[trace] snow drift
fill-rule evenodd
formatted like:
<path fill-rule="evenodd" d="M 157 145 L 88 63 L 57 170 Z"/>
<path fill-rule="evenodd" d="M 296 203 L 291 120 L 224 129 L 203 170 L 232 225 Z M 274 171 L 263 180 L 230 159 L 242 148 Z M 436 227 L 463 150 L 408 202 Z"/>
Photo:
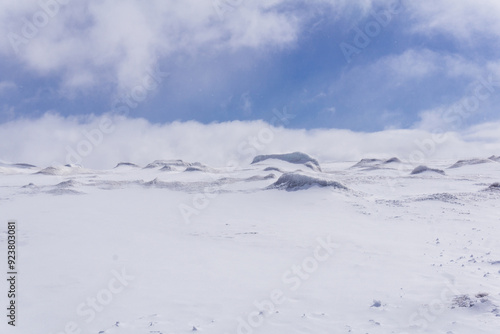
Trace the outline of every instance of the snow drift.
<path fill-rule="evenodd" d="M 285 173 L 274 183 L 267 189 L 276 189 L 290 191 L 304 190 L 315 186 L 322 187 L 329 187 L 346 190 L 347 188 L 338 182 L 319 178 L 309 176 L 301 174 L 291 173 Z"/>
<path fill-rule="evenodd" d="M 301 164 L 307 166 L 307 167 L 316 171 L 322 171 L 319 162 L 315 159 L 304 153 L 298 152 L 294 152 L 292 153 L 282 154 L 260 155 L 256 156 L 253 160 L 251 164 L 253 164 L 270 159 L 276 159 L 284 161 L 295 164 Z"/>
<path fill-rule="evenodd" d="M 410 173 L 413 175 L 415 175 L 425 173 L 437 173 L 443 175 L 445 175 L 445 173 L 443 170 L 430 168 L 424 165 L 421 165 L 417 167 Z"/>

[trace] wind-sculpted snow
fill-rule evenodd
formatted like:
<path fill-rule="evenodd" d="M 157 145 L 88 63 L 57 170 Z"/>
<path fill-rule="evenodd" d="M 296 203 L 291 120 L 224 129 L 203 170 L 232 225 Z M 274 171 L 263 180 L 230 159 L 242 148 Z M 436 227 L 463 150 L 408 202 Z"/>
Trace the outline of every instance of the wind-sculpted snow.
<path fill-rule="evenodd" d="M 189 167 L 207 167 L 198 162 L 191 163 L 185 162 L 182 160 L 157 160 L 153 162 L 144 167 L 146 169 L 156 168 L 163 167 L 161 168 L 167 167 L 173 169 L 171 170 L 175 170 L 175 168 L 173 167 L 183 168 L 185 169 Z"/>
<path fill-rule="evenodd" d="M 351 167 L 352 168 L 360 168 L 368 170 L 372 170 L 382 168 L 387 168 L 387 166 L 389 166 L 393 164 L 397 164 L 402 163 L 400 159 L 396 157 L 394 157 L 384 160 L 385 159 L 369 158 L 361 159 L 360 161 Z"/>
<path fill-rule="evenodd" d="M 481 164 L 490 163 L 493 161 L 489 159 L 470 159 L 466 160 L 460 160 L 448 168 L 459 168 L 465 166 L 476 165 Z"/>
<path fill-rule="evenodd" d="M 329 187 L 339 189 L 346 190 L 347 188 L 338 182 L 334 181 L 310 176 L 301 174 L 291 173 L 286 173 L 281 175 L 277 181 L 268 187 L 268 189 L 277 189 L 289 191 L 305 190 L 315 186 L 320 187 Z"/>
<path fill-rule="evenodd" d="M 383 163 L 383 160 L 379 159 L 369 158 L 364 158 L 366 159 L 361 159 L 359 162 L 352 166 L 352 168 L 361 168 L 372 167 L 376 165 Z"/>
<path fill-rule="evenodd" d="M 263 170 L 266 171 L 276 171 L 281 173 L 285 173 L 286 172 L 281 169 L 277 167 L 267 167 Z"/>
<path fill-rule="evenodd" d="M 245 182 L 259 181 L 268 180 L 276 178 L 276 177 L 273 173 L 263 176 L 256 175 L 248 178 L 244 179 Z"/>
<path fill-rule="evenodd" d="M 127 162 L 120 162 L 122 163 L 118 163 L 115 167 L 115 168 L 126 167 L 140 168 L 139 166 L 133 163 Z"/>
<path fill-rule="evenodd" d="M 448 193 L 435 193 L 437 194 L 433 194 L 426 196 L 417 198 L 416 200 L 419 201 L 440 201 L 444 202 L 457 204 L 461 204 L 458 197 L 455 195 Z"/>
<path fill-rule="evenodd" d="M 260 155 L 256 156 L 253 160 L 251 164 L 253 164 L 264 161 L 270 159 L 275 159 L 284 161 L 295 164 L 301 164 L 306 166 L 311 169 L 318 171 L 322 171 L 319 162 L 315 159 L 304 153 L 298 152 L 294 152 L 292 153 L 282 154 Z"/>
<path fill-rule="evenodd" d="M 500 193 L 500 182 L 496 182 L 492 184 L 488 187 L 488 190 L 495 191 L 499 191 Z"/>
<path fill-rule="evenodd" d="M 10 163 L 0 162 L 0 167 L 7 167 L 16 168 L 27 169 L 36 168 L 36 166 L 31 164 L 25 163 Z"/>
<path fill-rule="evenodd" d="M 156 178 L 150 181 L 141 183 L 144 187 L 153 188 L 167 189 L 176 191 L 195 192 L 209 192 L 214 193 L 223 192 L 227 192 L 226 186 L 239 183 L 243 183 L 265 181 L 275 179 L 275 174 L 269 174 L 264 176 L 256 175 L 247 178 L 229 177 L 215 178 L 211 180 L 182 182 L 178 181 L 167 181 Z"/>
<path fill-rule="evenodd" d="M 71 180 L 64 181 L 54 186 L 57 188 L 61 188 L 59 189 L 66 188 L 72 188 L 78 186 L 79 184 L 81 184 L 73 179 L 69 179 Z"/>
<path fill-rule="evenodd" d="M 201 166 L 193 165 L 188 167 L 185 170 L 185 172 L 214 172 L 214 169 L 211 168 L 206 166 L 200 165 Z"/>
<path fill-rule="evenodd" d="M 37 167 L 33 165 L 24 163 L 14 163 L 12 164 L 8 163 L 0 162 L 0 174 L 15 174 L 20 172 L 24 173 L 28 173 L 32 172 L 37 169 Z"/>
<path fill-rule="evenodd" d="M 392 158 L 391 158 L 383 162 L 383 164 L 399 163 L 401 163 L 401 160 L 399 158 L 395 157 L 394 157 Z"/>
<path fill-rule="evenodd" d="M 83 192 L 72 189 L 64 188 L 54 188 L 56 189 L 47 190 L 46 193 L 53 195 L 80 195 L 84 194 Z"/>
<path fill-rule="evenodd" d="M 443 175 L 445 175 L 445 173 L 443 170 L 430 168 L 424 165 L 421 165 L 417 167 L 410 173 L 413 175 L 415 175 L 425 173 L 435 173 Z"/>
<path fill-rule="evenodd" d="M 57 166 L 55 167 L 51 166 L 43 169 L 37 172 L 36 174 L 50 175 L 61 176 L 69 175 L 82 174 L 89 174 L 93 173 L 92 171 L 81 167 L 82 166 L 74 165 L 65 165 L 63 166 Z"/>
<path fill-rule="evenodd" d="M 163 166 L 161 169 L 160 167 L 160 171 L 168 172 L 169 171 L 175 171 L 176 169 L 171 166 L 167 165 Z"/>

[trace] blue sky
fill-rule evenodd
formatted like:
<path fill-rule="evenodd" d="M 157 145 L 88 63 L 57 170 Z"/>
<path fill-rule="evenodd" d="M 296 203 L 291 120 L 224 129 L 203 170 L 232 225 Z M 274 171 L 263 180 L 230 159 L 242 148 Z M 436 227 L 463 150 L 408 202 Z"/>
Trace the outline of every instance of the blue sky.
<path fill-rule="evenodd" d="M 295 116 L 285 126 L 291 128 L 332 128 L 371 132 L 397 128 L 412 128 L 454 130 L 499 119 L 500 83 L 485 89 L 477 107 L 465 112 L 454 112 L 461 120 L 452 121 L 444 115 L 466 99 L 475 99 L 476 89 L 484 81 L 500 82 L 500 4 L 496 1 L 444 1 L 367 0 L 353 1 L 331 0 L 294 1 L 280 0 L 267 1 L 191 0 L 180 3 L 173 1 L 85 1 L 81 3 L 52 0 L 23 2 L 6 1 L 0 5 L 2 36 L 0 40 L 0 123 L 23 118 L 38 118 L 48 112 L 54 112 L 64 117 L 94 114 L 123 113 L 132 118 L 144 118 L 153 123 L 194 120 L 205 123 L 239 120 L 272 120 L 274 110 L 285 110 Z M 41 20 L 36 35 L 27 37 L 26 30 L 37 18 Z M 160 79 L 154 87 L 144 88 L 144 78 L 150 79 L 155 72 Z M 342 50 L 357 47 L 349 62 Z M 129 99 L 129 105 L 116 103 L 135 92 L 137 98 Z"/>

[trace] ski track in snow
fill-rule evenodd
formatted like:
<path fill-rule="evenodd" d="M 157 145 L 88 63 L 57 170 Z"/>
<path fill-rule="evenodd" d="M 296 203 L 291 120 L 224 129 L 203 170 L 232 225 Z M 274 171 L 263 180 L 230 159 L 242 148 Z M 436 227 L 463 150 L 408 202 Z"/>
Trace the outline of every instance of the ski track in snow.
<path fill-rule="evenodd" d="M 397 333 L 497 333 L 500 326 L 500 213 L 500 161 L 498 157 L 452 161 L 431 161 L 419 167 L 394 159 L 375 158 L 354 162 L 320 163 L 305 154 L 259 156 L 252 164 L 233 170 L 174 160 L 158 160 L 144 167 L 129 163 L 118 164 L 114 169 L 98 171 L 75 166 L 41 168 L 26 164 L 0 165 L 0 207 L 3 217 L 18 220 L 18 243 L 20 250 L 20 333 L 61 333 L 70 322 L 84 333 L 120 334 L 129 333 L 169 334 L 194 332 L 211 333 Z M 132 278 L 93 313 L 87 298 L 104 298 L 119 270 L 126 270 Z M 324 247 L 323 260 L 316 256 L 328 237 L 337 245 L 331 253 Z M 275 291 L 281 291 L 281 302 L 270 302 Z M 5 248 L 7 233 L 1 231 L 0 244 Z"/>

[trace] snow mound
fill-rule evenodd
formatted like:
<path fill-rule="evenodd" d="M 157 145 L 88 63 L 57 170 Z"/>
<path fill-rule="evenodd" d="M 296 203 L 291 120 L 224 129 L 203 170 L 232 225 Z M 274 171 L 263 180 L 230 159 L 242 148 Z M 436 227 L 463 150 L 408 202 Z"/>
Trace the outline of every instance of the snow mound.
<path fill-rule="evenodd" d="M 65 175 L 69 174 L 73 171 L 74 171 L 81 168 L 80 167 L 65 165 L 67 166 L 49 167 L 45 168 L 35 174 L 50 175 L 56 175 L 60 176 L 61 175 Z"/>
<path fill-rule="evenodd" d="M 16 163 L 12 165 L 14 167 L 21 168 L 25 169 L 36 168 L 36 166 L 31 164 L 23 163 Z"/>
<path fill-rule="evenodd" d="M 368 158 L 366 159 L 362 159 L 357 163 L 350 168 L 359 168 L 372 167 L 381 163 L 383 163 L 383 160 L 379 159 Z"/>
<path fill-rule="evenodd" d="M 210 172 L 213 170 L 207 167 L 202 165 L 201 166 L 195 165 L 194 165 L 187 167 L 185 170 L 185 172 Z M 163 168 L 162 169 L 163 171 Z"/>
<path fill-rule="evenodd" d="M 77 186 L 79 183 L 74 180 L 66 180 L 68 181 L 64 181 L 59 183 L 54 187 L 61 188 L 69 188 Z"/>
<path fill-rule="evenodd" d="M 139 168 L 139 166 L 133 163 L 125 162 L 121 162 L 117 164 L 114 168 L 127 167 Z"/>
<path fill-rule="evenodd" d="M 309 176 L 301 174 L 291 173 L 285 173 L 274 183 L 266 189 L 277 189 L 281 190 L 292 191 L 303 190 L 308 189 L 314 186 L 323 187 L 331 187 L 339 189 L 347 190 L 347 188 L 338 182 Z"/>
<path fill-rule="evenodd" d="M 321 171 L 321 168 L 317 160 L 304 153 L 298 152 L 294 152 L 292 153 L 282 154 L 260 155 L 256 156 L 253 160 L 251 164 L 254 164 L 265 160 L 272 159 L 276 159 L 285 161 L 290 163 L 297 164 L 302 164 L 316 171 Z"/>
<path fill-rule="evenodd" d="M 397 163 L 401 163 L 401 160 L 399 158 L 395 157 L 394 157 L 392 158 L 391 158 L 383 162 L 383 164 Z"/>
<path fill-rule="evenodd" d="M 182 160 L 156 160 L 145 167 L 143 168 L 148 169 L 162 167 L 167 167 L 167 166 L 171 168 L 174 167 L 185 168 L 193 166 L 201 167 L 205 166 L 198 162 L 191 163 L 185 162 Z"/>
<path fill-rule="evenodd" d="M 143 183 L 144 186 L 149 187 L 162 188 L 166 188 L 176 190 L 183 189 L 183 188 L 185 184 L 181 182 L 173 181 L 175 182 L 168 182 L 162 181 L 157 178 L 156 178 L 151 181 Z"/>
<path fill-rule="evenodd" d="M 58 188 L 47 191 L 46 192 L 46 193 L 54 195 L 81 195 L 85 193 L 81 192 L 71 189 L 63 188 Z"/>
<path fill-rule="evenodd" d="M 258 175 L 249 177 L 245 179 L 244 180 L 244 181 L 249 182 L 256 181 L 260 181 L 272 179 L 276 178 L 276 176 L 272 173 L 265 176 L 260 176 Z"/>
<path fill-rule="evenodd" d="M 487 190 L 496 191 L 500 191 L 500 182 L 496 182 L 492 184 L 487 188 Z"/>
<path fill-rule="evenodd" d="M 488 163 L 493 162 L 489 159 L 471 159 L 467 160 L 460 160 L 448 168 L 457 168 L 470 165 L 474 165 Z"/>
<path fill-rule="evenodd" d="M 17 168 L 25 169 L 36 168 L 36 166 L 31 164 L 25 163 L 12 163 L 4 162 L 0 161 L 0 167 Z"/>
<path fill-rule="evenodd" d="M 279 168 L 275 167 L 267 167 L 263 170 L 266 171 L 274 171 L 282 173 L 284 173 L 284 171 Z"/>
<path fill-rule="evenodd" d="M 161 171 L 175 171 L 175 170 L 172 166 L 166 165 L 167 166 L 163 166 L 160 170 Z"/>
<path fill-rule="evenodd" d="M 494 155 L 490 157 L 487 159 L 492 160 L 498 162 L 500 162 L 500 156 L 496 156 Z"/>
<path fill-rule="evenodd" d="M 354 165 L 350 167 L 352 168 L 362 168 L 375 169 L 383 165 L 391 164 L 396 163 L 403 163 L 400 159 L 396 157 L 392 157 L 392 158 L 384 160 L 382 159 L 372 158 L 368 158 L 362 159 L 357 163 Z"/>
<path fill-rule="evenodd" d="M 449 193 L 435 193 L 437 194 L 432 194 L 427 196 L 421 197 L 420 197 L 415 201 L 439 201 L 447 203 L 458 204 L 460 204 L 459 199 L 458 197 Z"/>
<path fill-rule="evenodd" d="M 13 174 L 24 173 L 28 173 L 33 169 L 37 167 L 35 166 L 30 164 L 24 163 L 7 163 L 0 161 L 0 174 Z"/>
<path fill-rule="evenodd" d="M 437 169 L 433 169 L 428 167 L 424 165 L 421 165 L 417 167 L 411 172 L 411 175 L 415 175 L 425 173 L 429 173 L 429 172 L 433 173 L 437 173 L 443 175 L 445 175 L 445 173 L 443 170 Z"/>

